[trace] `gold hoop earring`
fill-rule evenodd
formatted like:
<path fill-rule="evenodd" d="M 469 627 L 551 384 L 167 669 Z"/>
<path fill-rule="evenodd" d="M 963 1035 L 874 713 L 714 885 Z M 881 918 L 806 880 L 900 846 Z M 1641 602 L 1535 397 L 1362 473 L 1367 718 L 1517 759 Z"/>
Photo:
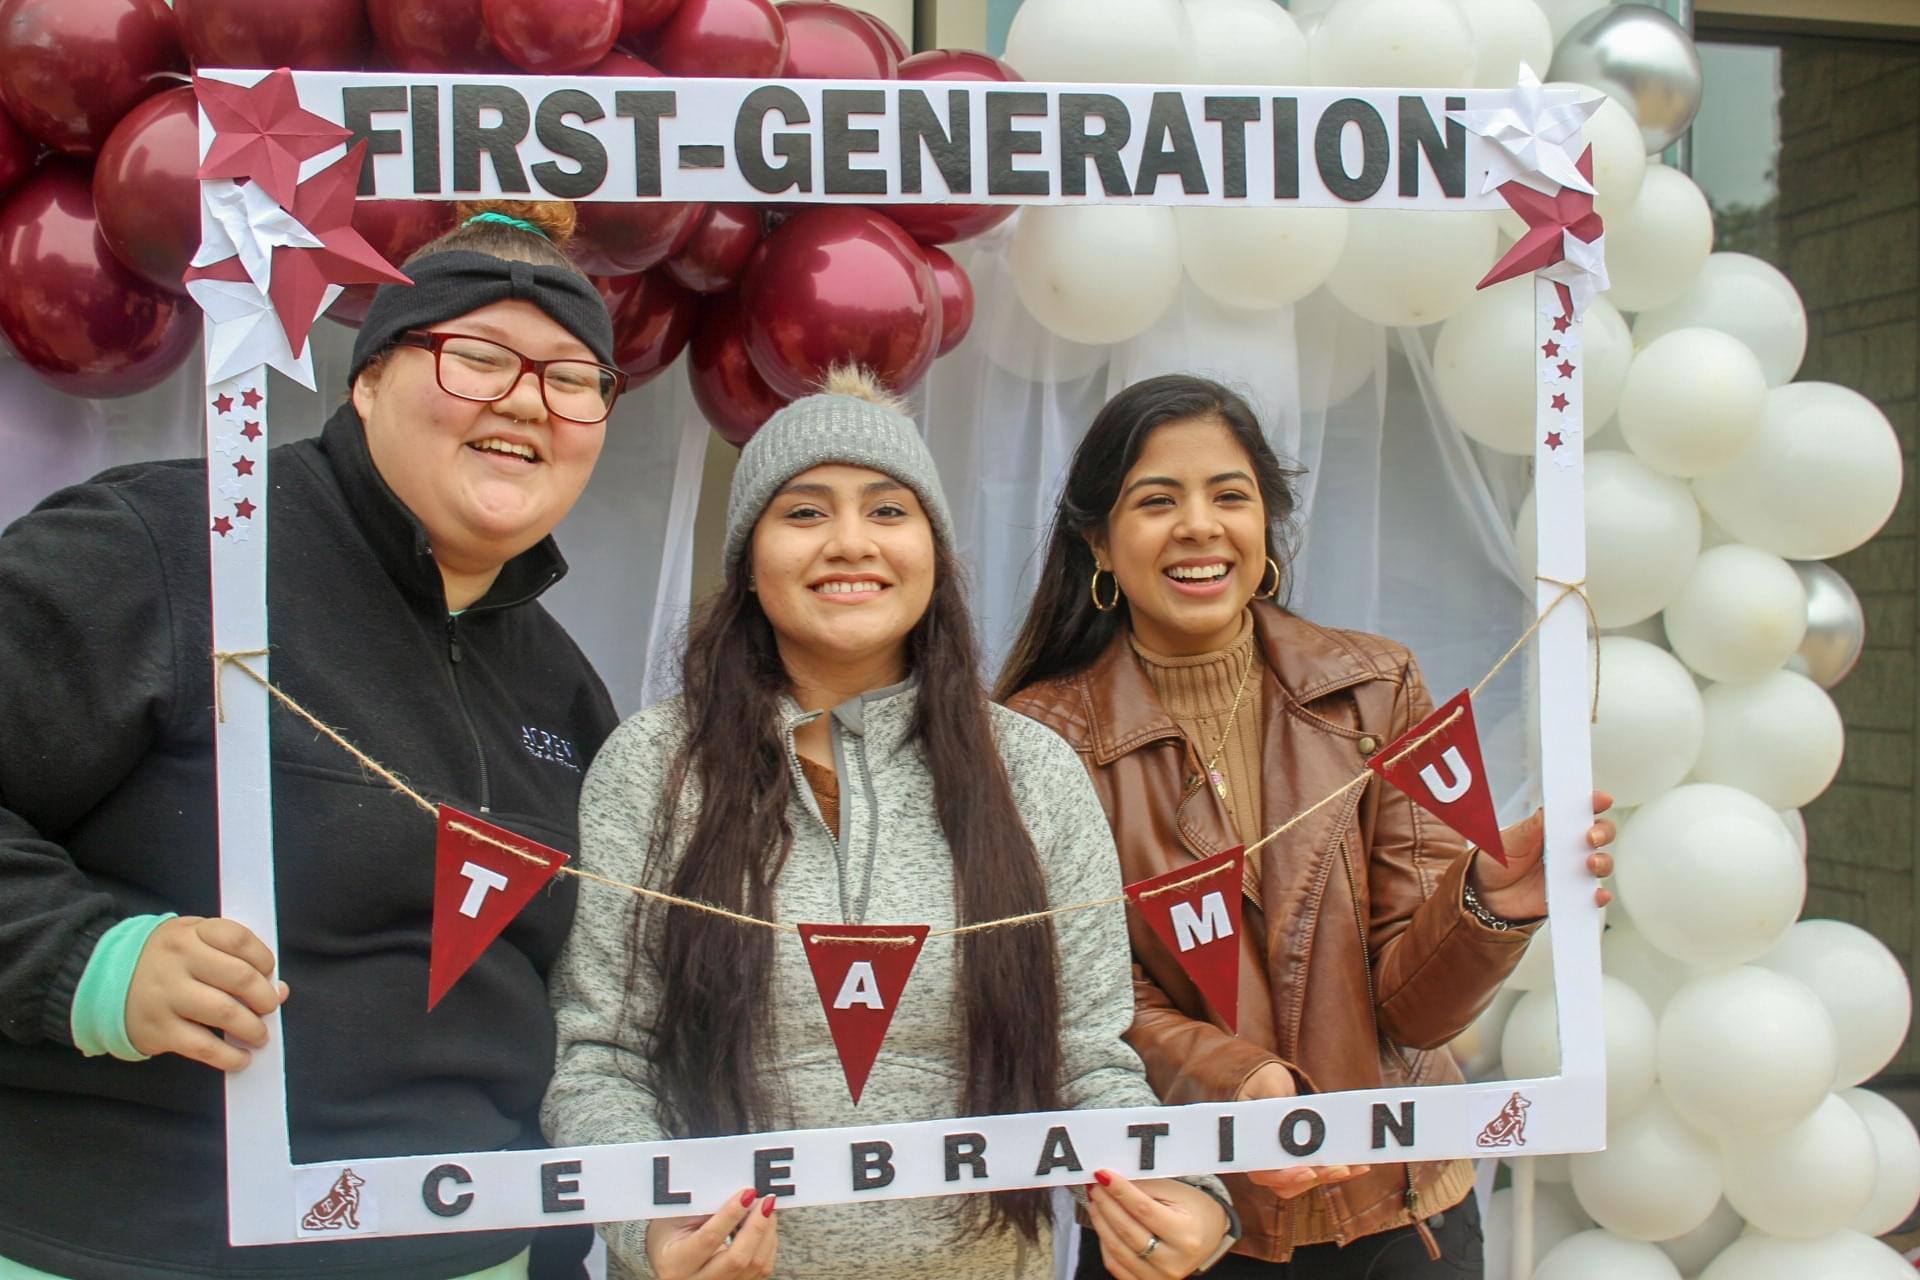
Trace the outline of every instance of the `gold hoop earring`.
<path fill-rule="evenodd" d="M 1265 562 L 1267 567 L 1271 570 L 1273 578 L 1273 585 L 1264 591 L 1257 590 L 1253 598 L 1261 600 L 1271 600 L 1276 597 L 1282 581 L 1282 571 L 1274 559 L 1270 555 Z M 1265 582 L 1265 574 L 1261 582 Z"/>
<path fill-rule="evenodd" d="M 1110 571 L 1097 564 L 1090 583 L 1090 594 L 1094 608 L 1101 613 L 1111 612 L 1116 608 L 1120 598 L 1120 590 L 1116 578 L 1113 583 L 1112 598 L 1103 605 L 1098 594 L 1098 580 L 1103 573 L 1107 573 L 1111 576 Z"/>

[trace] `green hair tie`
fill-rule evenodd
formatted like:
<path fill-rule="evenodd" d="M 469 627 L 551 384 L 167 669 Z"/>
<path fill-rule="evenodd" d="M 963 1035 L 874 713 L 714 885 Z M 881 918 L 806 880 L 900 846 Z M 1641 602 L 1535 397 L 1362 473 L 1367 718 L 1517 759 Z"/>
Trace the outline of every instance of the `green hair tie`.
<path fill-rule="evenodd" d="M 497 212 L 487 211 L 470 216 L 463 225 L 471 225 L 475 223 L 494 223 L 513 227 L 539 236 L 543 239 L 552 240 L 547 232 L 533 222 Z"/>

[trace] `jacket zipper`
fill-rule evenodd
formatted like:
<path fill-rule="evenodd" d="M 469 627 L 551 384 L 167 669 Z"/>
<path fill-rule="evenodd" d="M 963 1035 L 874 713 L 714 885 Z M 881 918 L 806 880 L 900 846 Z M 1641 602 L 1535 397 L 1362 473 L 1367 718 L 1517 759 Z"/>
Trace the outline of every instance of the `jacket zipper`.
<path fill-rule="evenodd" d="M 447 641 L 451 676 L 458 705 L 479 765 L 479 790 L 480 812 L 490 812 L 490 783 L 484 747 L 465 698 L 459 672 L 462 660 L 462 651 L 457 629 L 457 617 L 449 615 L 447 619 Z"/>

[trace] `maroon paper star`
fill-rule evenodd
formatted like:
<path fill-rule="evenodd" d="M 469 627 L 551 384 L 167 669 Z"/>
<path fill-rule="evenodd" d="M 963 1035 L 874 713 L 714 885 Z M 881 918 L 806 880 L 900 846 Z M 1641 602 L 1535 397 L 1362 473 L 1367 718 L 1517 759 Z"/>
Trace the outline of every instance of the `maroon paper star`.
<path fill-rule="evenodd" d="M 1504 199 L 1526 222 L 1528 230 L 1479 283 L 1479 288 L 1537 271 L 1564 259 L 1563 233 L 1571 232 L 1575 238 L 1590 243 L 1602 234 L 1603 224 L 1593 207 L 1594 195 L 1562 186 L 1557 194 L 1549 196 L 1515 179 L 1497 188 Z M 1580 174 L 1592 183 L 1592 147 L 1587 148 L 1576 163 Z"/>
<path fill-rule="evenodd" d="M 233 526 L 231 520 L 225 516 L 220 516 L 213 519 L 212 531 L 225 538 L 232 532 Z"/>
<path fill-rule="evenodd" d="M 246 440 L 253 441 L 259 439 L 262 434 L 259 421 L 248 420 L 243 427 L 241 433 Z"/>
<path fill-rule="evenodd" d="M 223 393 L 212 402 L 217 415 L 224 416 L 230 413 L 233 405 L 233 400 L 231 396 Z"/>
<path fill-rule="evenodd" d="M 254 409 L 260 406 L 263 398 L 260 392 L 254 388 L 246 388 L 242 394 L 242 404 L 249 409 Z"/>
<path fill-rule="evenodd" d="M 1552 327 L 1556 333 L 1563 333 L 1567 332 L 1573 319 L 1570 315 L 1562 314 L 1554 319 Z"/>
<path fill-rule="evenodd" d="M 238 518 L 251 519 L 257 508 L 249 499 L 244 498 L 235 503 L 235 513 Z"/>
<path fill-rule="evenodd" d="M 244 476 L 251 476 L 254 471 L 254 462 L 249 458 L 242 456 L 233 463 L 236 474 Z"/>
<path fill-rule="evenodd" d="M 1549 449 L 1556 450 L 1561 447 L 1563 442 L 1561 433 L 1557 432 L 1549 432 L 1545 438 L 1545 442 Z"/>
<path fill-rule="evenodd" d="M 1570 379 L 1575 371 L 1575 366 L 1569 361 L 1563 360 L 1555 366 L 1562 378 L 1566 379 Z"/>
<path fill-rule="evenodd" d="M 281 67 L 248 89 L 196 75 L 194 85 L 199 104 L 216 133 L 197 175 L 202 179 L 223 178 L 252 179 L 281 206 L 290 207 L 296 190 L 300 162 L 324 152 L 350 138 L 350 131 L 300 107 L 291 71 Z"/>
<path fill-rule="evenodd" d="M 1542 351 L 1544 356 L 1550 359 L 1559 355 L 1560 350 L 1559 343 L 1549 340 L 1542 345 Z"/>
<path fill-rule="evenodd" d="M 275 247 L 269 296 L 287 334 L 292 354 L 299 356 L 318 316 L 327 285 L 410 283 L 409 278 L 395 268 L 354 229 L 351 223 L 359 177 L 366 149 L 364 140 L 339 160 L 299 185 L 288 210 L 323 243 L 321 248 Z"/>
<path fill-rule="evenodd" d="M 1551 407 L 1557 411 L 1563 411 L 1569 407 L 1569 398 L 1562 394 L 1555 394 L 1551 399 L 1550 403 Z"/>

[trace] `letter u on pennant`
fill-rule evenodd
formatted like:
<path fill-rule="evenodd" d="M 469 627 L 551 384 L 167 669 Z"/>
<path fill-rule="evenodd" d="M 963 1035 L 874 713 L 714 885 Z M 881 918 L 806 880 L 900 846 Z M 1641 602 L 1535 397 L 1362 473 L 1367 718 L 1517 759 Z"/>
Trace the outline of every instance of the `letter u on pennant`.
<path fill-rule="evenodd" d="M 1242 914 L 1242 848 L 1236 848 L 1126 886 L 1124 891 L 1146 924 L 1171 953 L 1230 1031 L 1237 1030 L 1237 1002 L 1240 972 L 1240 933 Z"/>
<path fill-rule="evenodd" d="M 1430 813 L 1504 864 L 1506 859 L 1478 739 L 1469 692 L 1464 690 L 1398 738 L 1379 750 L 1368 762 L 1369 767 Z"/>
<path fill-rule="evenodd" d="M 801 924 L 797 925 L 833 1041 L 839 1054 L 853 1102 L 857 1104 L 929 930 L 928 925 Z"/>

